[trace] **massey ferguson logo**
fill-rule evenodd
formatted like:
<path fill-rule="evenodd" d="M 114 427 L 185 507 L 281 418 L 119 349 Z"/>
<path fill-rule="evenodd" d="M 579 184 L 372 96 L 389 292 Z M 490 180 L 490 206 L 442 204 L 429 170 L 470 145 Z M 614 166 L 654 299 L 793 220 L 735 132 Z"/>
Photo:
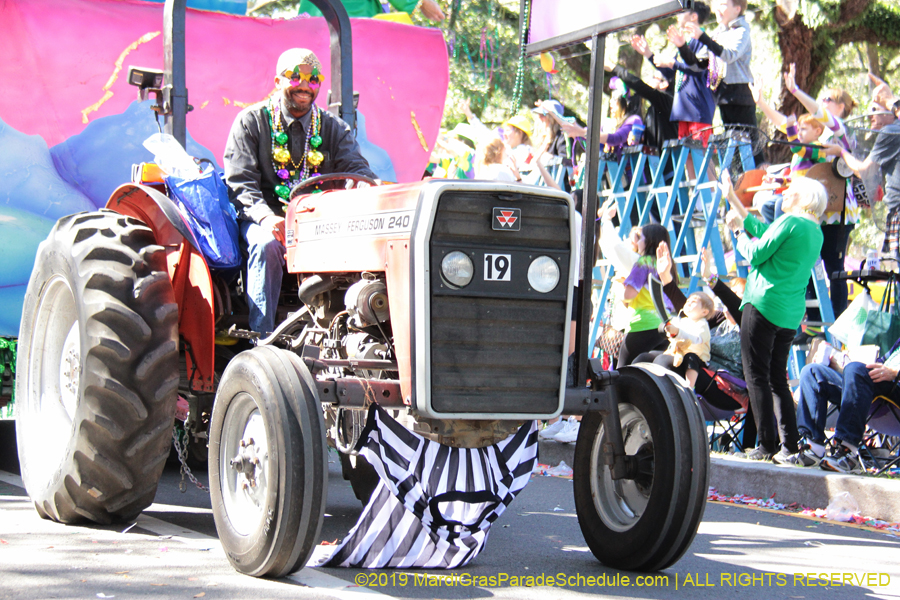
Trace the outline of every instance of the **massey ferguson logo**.
<path fill-rule="evenodd" d="M 515 208 L 509 208 L 493 207 L 492 230 L 520 231 L 521 223 L 521 209 Z"/>

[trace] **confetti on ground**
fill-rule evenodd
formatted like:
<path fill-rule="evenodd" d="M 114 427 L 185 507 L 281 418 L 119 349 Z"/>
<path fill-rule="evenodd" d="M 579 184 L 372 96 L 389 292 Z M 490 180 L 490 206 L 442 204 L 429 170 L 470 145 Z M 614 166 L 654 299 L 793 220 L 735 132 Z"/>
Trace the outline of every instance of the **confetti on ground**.
<path fill-rule="evenodd" d="M 893 523 L 874 518 L 855 515 L 847 522 L 827 520 L 825 509 L 804 507 L 797 503 L 783 504 L 774 501 L 774 495 L 767 499 L 763 499 L 741 494 L 730 496 L 720 493 L 714 488 L 710 486 L 708 494 L 709 501 L 731 504 L 764 510 L 768 510 L 782 514 L 827 522 L 833 524 L 842 524 L 896 536 L 900 536 L 900 523 Z"/>
<path fill-rule="evenodd" d="M 573 476 L 572 470 L 563 461 L 560 465 L 566 467 L 561 469 L 560 466 L 554 467 L 544 464 L 536 464 L 532 471 L 532 475 L 556 477 L 565 479 L 572 480 Z"/>

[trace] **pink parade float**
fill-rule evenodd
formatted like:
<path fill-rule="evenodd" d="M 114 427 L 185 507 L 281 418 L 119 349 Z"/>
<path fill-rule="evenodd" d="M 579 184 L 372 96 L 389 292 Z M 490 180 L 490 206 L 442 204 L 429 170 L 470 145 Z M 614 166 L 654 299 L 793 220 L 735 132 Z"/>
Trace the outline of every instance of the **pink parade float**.
<path fill-rule="evenodd" d="M 7 59 L 0 64 L 0 76 L 6 84 L 0 103 L 0 195 L 0 249 L 6 261 L 0 275 L 0 336 L 17 336 L 22 302 L 37 247 L 59 217 L 104 206 L 115 188 L 130 177 L 131 165 L 153 159 L 141 143 L 158 129 L 149 101 L 141 103 L 127 80 L 129 64 L 160 69 L 163 63 L 162 4 L 116 0 L 11 0 L 0 4 L 0 50 Z M 448 58 L 441 31 L 378 20 L 351 19 L 354 53 L 354 90 L 359 92 L 358 140 L 374 171 L 385 181 L 409 182 L 421 179 L 440 127 L 448 81 Z M 329 36 L 323 18 L 259 19 L 188 9 L 186 25 L 187 87 L 193 111 L 187 116 L 188 150 L 195 157 L 209 158 L 220 167 L 229 128 L 240 109 L 264 99 L 273 90 L 271 67 L 282 50 L 299 45 L 312 49 L 323 61 L 324 73 L 330 73 Z"/>

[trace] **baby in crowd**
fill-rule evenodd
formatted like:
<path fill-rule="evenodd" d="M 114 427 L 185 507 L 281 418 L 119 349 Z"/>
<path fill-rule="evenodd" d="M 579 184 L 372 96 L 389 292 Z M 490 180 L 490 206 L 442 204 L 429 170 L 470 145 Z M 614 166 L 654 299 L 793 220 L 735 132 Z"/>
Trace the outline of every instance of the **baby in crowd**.
<path fill-rule="evenodd" d="M 665 353 L 672 357 L 672 364 L 676 369 L 684 363 L 686 368 L 684 372 L 685 378 L 692 387 L 695 385 L 699 370 L 706 366 L 710 358 L 710 329 L 706 319 L 715 309 L 714 301 L 708 294 L 701 292 L 695 292 L 689 296 L 682 310 L 684 317 L 676 317 L 667 322 L 664 327 L 671 343 Z"/>

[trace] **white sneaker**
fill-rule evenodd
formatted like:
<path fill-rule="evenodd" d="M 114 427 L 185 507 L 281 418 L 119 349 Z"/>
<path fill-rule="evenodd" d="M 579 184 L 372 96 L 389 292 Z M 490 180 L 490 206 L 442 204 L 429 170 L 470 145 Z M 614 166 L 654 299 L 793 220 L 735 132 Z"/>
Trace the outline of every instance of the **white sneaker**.
<path fill-rule="evenodd" d="M 570 417 L 566 422 L 565 427 L 552 438 L 559 443 L 574 443 L 577 439 L 580 426 L 580 422 L 575 419 L 575 417 Z"/>
<path fill-rule="evenodd" d="M 555 423 L 548 425 L 543 429 L 539 433 L 539 439 L 553 439 L 555 435 L 561 431 L 564 427 L 567 422 L 563 419 L 558 419 Z"/>

